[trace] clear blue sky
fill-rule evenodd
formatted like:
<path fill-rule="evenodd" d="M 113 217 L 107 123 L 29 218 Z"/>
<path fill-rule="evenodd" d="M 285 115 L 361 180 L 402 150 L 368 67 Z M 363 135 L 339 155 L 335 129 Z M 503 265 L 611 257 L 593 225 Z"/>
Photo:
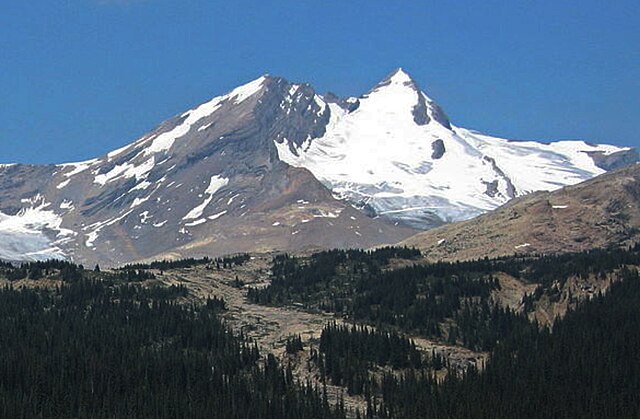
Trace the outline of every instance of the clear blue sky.
<path fill-rule="evenodd" d="M 343 96 L 363 94 L 395 67 L 403 66 L 430 96 L 439 102 L 457 125 L 511 138 L 547 140 L 579 138 L 591 141 L 640 146 L 640 3 L 636 0 L 477 1 L 279 0 L 270 1 L 156 0 L 39 0 L 3 2 L 0 14 L 0 162 L 57 163 L 91 158 L 130 142 L 169 117 L 267 72 L 294 81 L 312 83 L 321 93 L 329 90 Z"/>

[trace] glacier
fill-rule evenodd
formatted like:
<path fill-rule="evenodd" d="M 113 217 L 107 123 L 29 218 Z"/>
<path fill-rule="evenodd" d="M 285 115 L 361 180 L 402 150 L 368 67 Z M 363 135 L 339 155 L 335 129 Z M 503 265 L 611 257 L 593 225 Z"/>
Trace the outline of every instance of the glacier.
<path fill-rule="evenodd" d="M 331 115 L 324 136 L 309 139 L 298 145 L 285 138 L 275 142 L 279 158 L 291 166 L 307 168 L 339 198 L 348 200 L 355 206 L 369 210 L 372 215 L 384 217 L 423 229 L 446 223 L 465 220 L 494 209 L 513 198 L 541 190 L 552 190 L 584 181 L 605 172 L 594 160 L 593 153 L 605 156 L 631 150 L 627 147 L 589 144 L 583 141 L 562 141 L 547 143 L 528 141 L 517 141 L 484 135 L 452 124 L 438 105 L 418 87 L 416 82 L 402 69 L 398 69 L 368 93 L 358 98 L 349 98 L 346 102 L 358 104 L 354 109 L 327 102 Z M 325 98 L 318 95 L 317 100 L 325 102 Z"/>

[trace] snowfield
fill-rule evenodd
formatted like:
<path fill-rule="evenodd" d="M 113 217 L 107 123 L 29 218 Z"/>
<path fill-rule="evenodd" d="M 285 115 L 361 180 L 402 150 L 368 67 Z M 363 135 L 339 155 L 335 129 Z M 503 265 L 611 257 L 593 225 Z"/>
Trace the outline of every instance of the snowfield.
<path fill-rule="evenodd" d="M 605 172 L 594 163 L 588 152 L 600 152 L 605 155 L 629 149 L 605 145 L 590 145 L 582 141 L 563 141 L 546 144 L 530 141 L 515 141 L 479 134 L 438 119 L 439 108 L 404 71 L 399 70 L 362 98 L 352 98 L 351 103 L 358 101 L 360 105 L 352 112 L 334 103 L 329 103 L 331 118 L 324 135 L 319 138 L 309 139 L 299 146 L 286 140 L 275 142 L 279 158 L 290 165 L 307 169 L 332 190 L 336 197 L 349 200 L 357 206 L 370 207 L 379 215 L 420 227 L 468 219 L 496 208 L 511 199 L 537 190 L 551 190 L 583 181 Z M 427 124 L 418 124 L 416 114 L 421 102 L 426 104 Z"/>
<path fill-rule="evenodd" d="M 24 201 L 29 206 L 22 209 L 15 215 L 10 215 L 0 212 L 0 259 L 7 260 L 22 260 L 33 261 L 51 259 L 64 259 L 68 256 L 60 249 L 59 245 L 77 234 L 73 231 L 61 227 L 62 217 L 49 208 L 52 206 L 39 196 Z M 54 240 L 50 239 L 50 235 L 56 238 Z M 44 231 L 50 232 L 49 237 Z"/>

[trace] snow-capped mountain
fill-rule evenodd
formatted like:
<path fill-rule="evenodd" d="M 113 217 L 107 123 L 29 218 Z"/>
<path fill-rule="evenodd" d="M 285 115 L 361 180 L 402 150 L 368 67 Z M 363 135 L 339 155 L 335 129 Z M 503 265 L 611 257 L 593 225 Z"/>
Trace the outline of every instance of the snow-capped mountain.
<path fill-rule="evenodd" d="M 424 229 L 445 223 L 468 219 L 498 207 L 512 198 L 540 190 L 550 190 L 584 181 L 611 169 L 637 160 L 636 152 L 628 148 L 605 145 L 594 145 L 579 141 L 562 141 L 546 144 L 529 141 L 513 141 L 484 135 L 453 125 L 439 106 L 420 89 L 407 73 L 398 69 L 363 97 L 347 99 L 348 108 L 330 102 L 330 117 L 325 134 L 317 138 L 309 138 L 300 145 L 285 138 L 277 144 L 280 158 L 292 166 L 307 168 L 339 197 L 370 209 L 372 213 Z"/>
<path fill-rule="evenodd" d="M 99 263 L 111 265 L 149 258 L 214 255 L 248 251 L 292 250 L 329 247 L 362 247 L 395 242 L 412 234 L 415 230 L 365 216 L 346 202 L 338 199 L 305 169 L 292 167 L 278 159 L 274 140 L 285 137 L 301 142 L 303 138 L 321 136 L 329 116 L 327 109 L 308 85 L 293 85 L 280 77 L 265 76 L 168 120 L 133 143 L 100 157 L 84 162 L 39 166 L 17 164 L 0 166 L 0 258 L 15 260 L 66 257 L 87 264 Z"/>
<path fill-rule="evenodd" d="M 579 141 L 550 143 L 516 142 L 485 136 L 452 125 L 441 108 L 404 72 L 399 69 L 363 97 L 341 99 L 316 93 L 310 85 L 291 83 L 280 77 L 264 76 L 168 120 L 135 142 L 90 161 L 46 166 L 0 165 L 0 258 L 16 260 L 67 257 L 85 263 L 117 264 L 148 258 L 213 255 L 244 251 L 297 250 L 310 247 L 363 247 L 396 242 L 417 231 L 447 222 L 469 218 L 498 206 L 512 198 L 539 189 L 553 189 L 585 180 L 607 170 L 638 160 L 634 149 L 590 144 Z"/>

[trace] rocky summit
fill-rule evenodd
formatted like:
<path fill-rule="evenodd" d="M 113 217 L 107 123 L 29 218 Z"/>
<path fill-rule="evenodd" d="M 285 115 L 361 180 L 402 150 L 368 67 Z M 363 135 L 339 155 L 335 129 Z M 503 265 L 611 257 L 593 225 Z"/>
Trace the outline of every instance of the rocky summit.
<path fill-rule="evenodd" d="M 361 97 L 339 98 L 331 94 L 320 95 L 309 84 L 296 84 L 279 77 L 264 76 L 172 118 L 131 144 L 89 161 L 52 165 L 0 164 L 0 258 L 10 260 L 65 258 L 88 264 L 99 263 L 113 265 L 146 259 L 339 247 L 367 247 L 398 242 L 421 230 L 472 218 L 532 192 L 575 184 L 639 160 L 635 149 L 575 141 L 544 143 L 499 139 L 455 126 L 443 111 L 405 71 L 398 69 Z"/>

